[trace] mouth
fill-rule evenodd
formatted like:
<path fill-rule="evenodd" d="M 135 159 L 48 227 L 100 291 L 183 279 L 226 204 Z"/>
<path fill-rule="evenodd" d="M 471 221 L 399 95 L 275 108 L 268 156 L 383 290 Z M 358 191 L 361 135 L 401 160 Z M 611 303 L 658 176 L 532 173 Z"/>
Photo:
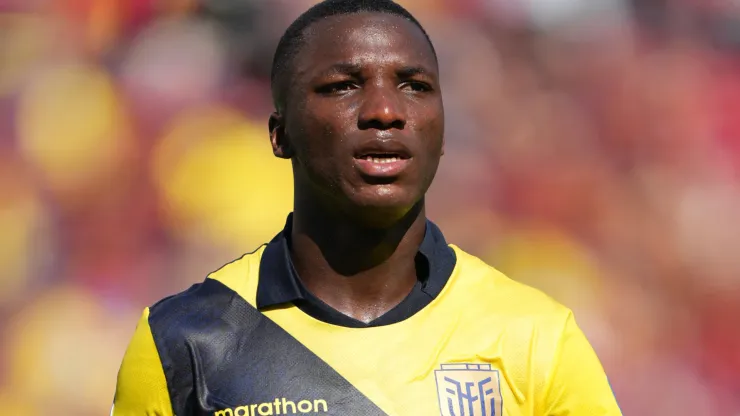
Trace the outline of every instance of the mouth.
<path fill-rule="evenodd" d="M 359 155 L 355 157 L 355 165 L 362 175 L 368 178 L 391 178 L 396 177 L 402 173 L 409 165 L 412 159 L 410 156 L 402 153 L 382 153 L 374 152 Z"/>
<path fill-rule="evenodd" d="M 398 162 L 398 161 L 411 159 L 407 156 L 399 153 L 370 153 L 366 154 L 362 154 L 355 159 L 363 160 L 374 163 L 383 164 Z"/>

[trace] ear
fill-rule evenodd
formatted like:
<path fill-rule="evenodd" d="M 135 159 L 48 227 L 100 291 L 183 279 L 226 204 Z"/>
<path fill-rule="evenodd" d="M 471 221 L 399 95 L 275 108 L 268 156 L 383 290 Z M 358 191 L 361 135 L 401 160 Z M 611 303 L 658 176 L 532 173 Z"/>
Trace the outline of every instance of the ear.
<path fill-rule="evenodd" d="M 277 112 L 273 112 L 270 117 L 268 125 L 269 129 L 271 145 L 273 150 L 273 153 L 277 158 L 288 159 L 292 158 L 293 154 L 289 141 L 285 133 L 284 122 L 283 116 Z"/>

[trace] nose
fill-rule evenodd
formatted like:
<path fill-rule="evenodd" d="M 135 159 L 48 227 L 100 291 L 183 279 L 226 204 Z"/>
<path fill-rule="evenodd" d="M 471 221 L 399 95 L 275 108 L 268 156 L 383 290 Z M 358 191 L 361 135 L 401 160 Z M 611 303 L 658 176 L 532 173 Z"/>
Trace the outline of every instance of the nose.
<path fill-rule="evenodd" d="M 375 86 L 366 86 L 364 93 L 364 98 L 358 117 L 358 126 L 361 130 L 372 129 L 385 130 L 394 129 L 404 129 L 406 122 L 405 108 L 399 96 L 401 92 L 395 88 L 388 86 L 373 85 Z"/>

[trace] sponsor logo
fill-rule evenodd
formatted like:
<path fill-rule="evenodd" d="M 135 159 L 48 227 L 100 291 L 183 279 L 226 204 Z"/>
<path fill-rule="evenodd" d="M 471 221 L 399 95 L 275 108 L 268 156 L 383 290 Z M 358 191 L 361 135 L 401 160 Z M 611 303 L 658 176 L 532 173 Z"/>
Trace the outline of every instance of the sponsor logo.
<path fill-rule="evenodd" d="M 328 406 L 326 400 L 301 400 L 297 402 L 290 401 L 284 398 L 277 398 L 272 402 L 245 405 L 216 411 L 213 416 L 254 416 L 307 414 L 328 413 Z"/>

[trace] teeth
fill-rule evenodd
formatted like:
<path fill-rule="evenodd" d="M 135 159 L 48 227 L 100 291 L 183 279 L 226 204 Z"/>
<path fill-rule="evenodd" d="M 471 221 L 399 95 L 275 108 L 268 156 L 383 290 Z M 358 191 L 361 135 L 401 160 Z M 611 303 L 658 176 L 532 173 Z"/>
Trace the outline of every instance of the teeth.
<path fill-rule="evenodd" d="M 381 158 L 369 156 L 368 157 L 367 155 L 366 160 L 371 162 L 376 163 L 382 164 L 395 162 L 400 160 L 400 158 L 396 157 L 391 157 Z"/>

